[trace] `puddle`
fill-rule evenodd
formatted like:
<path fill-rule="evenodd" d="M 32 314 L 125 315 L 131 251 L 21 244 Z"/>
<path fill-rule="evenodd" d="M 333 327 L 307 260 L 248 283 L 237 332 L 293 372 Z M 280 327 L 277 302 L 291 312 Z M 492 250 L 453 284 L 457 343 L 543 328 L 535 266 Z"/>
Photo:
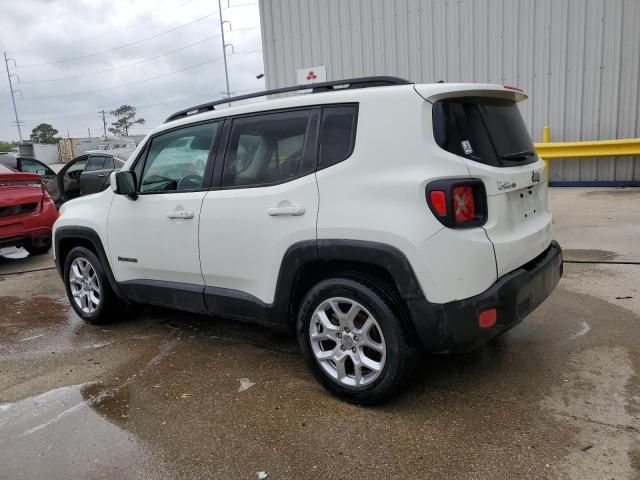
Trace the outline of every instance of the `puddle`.
<path fill-rule="evenodd" d="M 96 385 L 91 383 L 63 387 L 13 403 L 0 404 L 0 462 L 3 480 L 31 478 L 51 478 L 52 472 L 56 478 L 113 478 L 113 476 L 133 478 L 142 477 L 134 472 L 142 472 L 150 477 L 162 478 L 147 447 L 134 436 L 96 413 L 101 401 Z M 126 416 L 126 407 L 116 413 Z"/>
<path fill-rule="evenodd" d="M 29 255 L 27 251 L 21 248 L 16 248 L 12 247 L 10 248 L 0 249 L 0 261 L 3 257 L 6 259 L 21 259 L 25 258 Z"/>
<path fill-rule="evenodd" d="M 88 348 L 92 345 L 104 344 L 105 340 L 103 333 L 91 326 L 87 325 L 74 314 L 65 298 L 35 297 L 31 299 L 22 299 L 15 297 L 0 297 L 0 352 L 5 359 L 18 355 L 33 356 L 44 352 L 61 351 L 82 348 Z"/>
<path fill-rule="evenodd" d="M 582 196 L 588 197 L 601 196 L 605 197 L 616 196 L 620 196 L 631 197 L 640 196 L 640 188 L 618 188 L 614 189 L 595 189 L 579 194 Z"/>
<path fill-rule="evenodd" d="M 596 249 L 563 249 L 563 257 L 565 261 L 593 261 L 597 262 L 599 261 L 606 262 L 615 260 L 619 256 L 616 252 Z"/>

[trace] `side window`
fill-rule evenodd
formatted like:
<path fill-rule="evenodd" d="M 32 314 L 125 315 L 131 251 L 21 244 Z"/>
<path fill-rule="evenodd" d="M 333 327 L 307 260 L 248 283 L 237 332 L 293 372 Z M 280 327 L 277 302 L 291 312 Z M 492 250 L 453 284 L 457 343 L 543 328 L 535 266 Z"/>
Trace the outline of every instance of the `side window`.
<path fill-rule="evenodd" d="M 205 172 L 210 150 L 218 129 L 218 122 L 187 127 L 158 135 L 152 139 L 148 151 L 140 179 L 140 192 L 162 192 L 199 189 L 203 186 Z M 139 172 L 137 163 L 133 171 Z"/>
<path fill-rule="evenodd" d="M 75 171 L 80 171 L 84 170 L 86 165 L 87 165 L 88 157 L 82 157 L 74 163 L 66 170 L 65 174 L 67 174 L 71 173 Z"/>
<path fill-rule="evenodd" d="M 86 172 L 101 170 L 104 168 L 105 161 L 105 157 L 99 156 L 90 156 L 85 169 Z"/>
<path fill-rule="evenodd" d="M 320 155 L 318 168 L 322 168 L 342 161 L 348 158 L 354 149 L 357 117 L 357 108 L 354 104 L 346 106 L 324 107 L 322 113 L 322 119 L 320 133 Z"/>
<path fill-rule="evenodd" d="M 21 159 L 21 172 L 38 173 L 42 173 L 44 170 L 46 175 L 46 168 L 38 163 L 30 160 Z"/>
<path fill-rule="evenodd" d="M 305 141 L 308 135 L 310 111 L 302 110 L 298 111 L 264 114 L 236 119 L 233 123 L 225 159 L 222 186 L 248 186 L 263 185 L 286 181 L 297 177 L 306 172 L 304 159 Z"/>

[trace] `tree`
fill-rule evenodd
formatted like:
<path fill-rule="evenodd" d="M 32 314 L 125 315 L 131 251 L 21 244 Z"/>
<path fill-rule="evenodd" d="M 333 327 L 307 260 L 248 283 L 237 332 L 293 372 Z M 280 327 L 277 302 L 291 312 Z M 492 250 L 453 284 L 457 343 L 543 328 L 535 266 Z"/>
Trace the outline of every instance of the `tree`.
<path fill-rule="evenodd" d="M 40 143 L 49 144 L 55 143 L 59 140 L 55 137 L 58 133 L 58 130 L 51 125 L 46 123 L 41 123 L 33 129 L 30 138 L 32 142 L 36 143 Z"/>
<path fill-rule="evenodd" d="M 0 152 L 5 153 L 11 152 L 14 146 L 12 143 L 3 141 L 0 141 Z"/>
<path fill-rule="evenodd" d="M 117 120 L 111 124 L 113 126 L 108 129 L 111 133 L 117 136 L 128 136 L 128 132 L 130 127 L 136 124 L 144 125 L 145 121 L 143 118 L 136 118 L 136 108 L 129 105 L 123 105 L 115 110 L 108 112 L 117 118 Z"/>

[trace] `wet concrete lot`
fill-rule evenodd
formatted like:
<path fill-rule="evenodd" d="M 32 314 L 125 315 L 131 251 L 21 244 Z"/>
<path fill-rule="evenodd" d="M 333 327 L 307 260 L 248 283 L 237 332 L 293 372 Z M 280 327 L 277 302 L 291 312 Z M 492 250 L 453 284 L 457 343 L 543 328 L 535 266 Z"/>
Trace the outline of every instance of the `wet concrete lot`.
<path fill-rule="evenodd" d="M 264 470 L 270 479 L 514 478 L 629 479 L 640 477 L 640 350 L 638 346 L 640 319 L 640 265 L 566 263 L 565 276 L 552 296 L 521 325 L 485 347 L 467 355 L 425 357 L 413 384 L 392 403 L 369 409 L 344 403 L 327 394 L 306 371 L 293 339 L 255 326 L 159 309 L 147 309 L 131 319 L 103 327 L 87 326 L 72 313 L 57 274 L 44 259 L 0 259 L 0 479 L 154 479 L 177 478 L 254 479 Z M 612 232 L 631 236 L 640 219 L 632 210 L 590 207 L 591 240 L 577 231 L 569 206 L 589 192 L 552 193 L 558 237 L 572 259 L 636 260 L 640 246 L 601 241 L 607 234 L 598 226 L 610 224 Z M 584 200 L 598 205 L 611 201 L 611 196 L 591 195 Z M 632 198 L 638 206 L 640 194 Z"/>

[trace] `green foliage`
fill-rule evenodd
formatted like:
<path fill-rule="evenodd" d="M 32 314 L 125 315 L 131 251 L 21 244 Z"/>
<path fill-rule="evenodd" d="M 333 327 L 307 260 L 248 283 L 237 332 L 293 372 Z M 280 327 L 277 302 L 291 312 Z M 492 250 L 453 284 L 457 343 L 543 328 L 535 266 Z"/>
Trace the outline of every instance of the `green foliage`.
<path fill-rule="evenodd" d="M 0 141 L 0 152 L 6 153 L 11 151 L 14 146 L 13 144 L 8 142 Z"/>
<path fill-rule="evenodd" d="M 136 108 L 129 105 L 123 105 L 115 110 L 108 112 L 117 118 L 117 120 L 111 124 L 113 126 L 108 129 L 111 133 L 117 136 L 128 136 L 129 128 L 133 125 L 138 124 L 143 125 L 146 121 L 142 118 L 136 119 Z"/>
<path fill-rule="evenodd" d="M 55 137 L 58 133 L 58 130 L 51 125 L 46 123 L 41 123 L 33 129 L 30 138 L 32 142 L 37 143 L 51 144 L 56 143 L 59 139 Z"/>

